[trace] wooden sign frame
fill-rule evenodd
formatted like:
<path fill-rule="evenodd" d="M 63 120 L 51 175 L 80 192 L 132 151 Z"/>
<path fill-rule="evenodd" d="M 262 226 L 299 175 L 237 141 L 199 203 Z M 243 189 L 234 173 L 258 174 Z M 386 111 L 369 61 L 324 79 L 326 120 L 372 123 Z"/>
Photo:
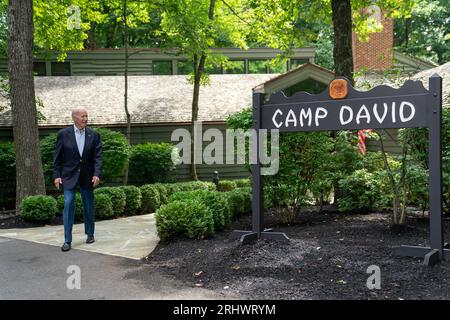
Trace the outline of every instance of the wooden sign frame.
<path fill-rule="evenodd" d="M 436 74 L 429 78 L 429 90 L 425 89 L 421 81 L 407 81 L 399 90 L 382 84 L 364 93 L 353 88 L 347 79 L 339 77 L 338 81 L 347 81 L 346 89 L 342 82 L 337 84 L 339 88 L 338 92 L 330 86 L 320 94 L 314 95 L 304 92 L 299 92 L 288 98 L 281 92 L 272 94 L 267 102 L 264 101 L 264 93 L 253 93 L 253 127 L 257 132 L 261 129 L 277 129 L 281 132 L 341 130 L 388 128 L 429 127 L 429 186 L 430 208 L 430 247 L 402 246 L 396 250 L 397 255 L 424 258 L 424 264 L 432 265 L 444 258 L 450 260 L 450 250 L 448 244 L 444 243 L 443 234 L 442 199 L 442 164 L 441 141 L 442 115 L 442 78 Z M 249 243 L 261 238 L 288 241 L 286 234 L 264 229 L 263 183 L 259 151 L 260 147 L 259 135 L 257 134 L 257 143 L 253 146 L 258 162 L 252 165 L 252 176 L 253 180 L 252 191 L 252 231 L 235 230 L 232 236 L 240 238 L 241 243 Z M 337 94 L 334 100 L 331 96 L 335 90 Z M 341 90 L 347 90 L 343 95 Z"/>

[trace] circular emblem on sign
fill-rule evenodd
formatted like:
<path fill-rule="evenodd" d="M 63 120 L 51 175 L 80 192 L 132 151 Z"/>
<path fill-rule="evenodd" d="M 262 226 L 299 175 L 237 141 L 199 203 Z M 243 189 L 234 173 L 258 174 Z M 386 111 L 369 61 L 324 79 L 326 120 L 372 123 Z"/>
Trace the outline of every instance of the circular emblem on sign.
<path fill-rule="evenodd" d="M 332 99 L 342 99 L 346 98 L 348 94 L 348 90 L 347 81 L 343 79 L 335 79 L 330 83 L 329 90 L 329 94 Z"/>

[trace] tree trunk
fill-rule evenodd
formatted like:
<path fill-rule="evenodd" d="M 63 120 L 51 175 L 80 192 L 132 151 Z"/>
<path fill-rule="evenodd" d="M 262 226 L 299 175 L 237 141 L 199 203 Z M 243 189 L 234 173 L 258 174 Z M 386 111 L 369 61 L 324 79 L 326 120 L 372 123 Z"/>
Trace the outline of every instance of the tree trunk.
<path fill-rule="evenodd" d="M 409 37 L 411 26 L 412 19 L 411 18 L 407 18 L 406 20 L 405 18 L 405 27 L 404 40 L 404 44 L 406 48 L 409 46 Z"/>
<path fill-rule="evenodd" d="M 45 185 L 39 146 L 39 136 L 37 122 L 37 115 L 33 74 L 33 44 L 34 40 L 33 7 L 32 0 L 10 0 L 8 10 L 8 67 L 11 92 L 11 104 L 16 164 L 16 211 L 20 212 L 20 204 L 24 197 L 39 194 L 45 194 Z"/>
<path fill-rule="evenodd" d="M 191 122 L 192 120 L 191 129 L 191 134 L 194 135 L 195 129 L 195 123 L 198 119 L 198 108 L 200 85 L 202 76 L 204 72 L 204 68 L 207 56 L 205 52 L 202 52 L 199 61 L 196 53 L 194 56 L 194 84 L 192 106 L 192 113 Z M 193 180 L 198 180 L 197 170 L 195 161 L 195 145 L 194 143 L 195 139 L 192 139 L 191 146 L 191 176 Z M 209 15 L 208 14 L 209 20 L 213 20 L 214 16 L 214 12 L 215 0 L 210 0 Z"/>
<path fill-rule="evenodd" d="M 336 76 L 344 76 L 354 85 L 353 74 L 352 43 L 352 29 L 351 6 L 350 0 L 332 0 L 332 16 L 334 31 L 334 48 L 333 53 L 335 68 L 335 72 Z"/>
<path fill-rule="evenodd" d="M 126 115 L 127 121 L 126 135 L 129 146 L 131 143 L 131 116 L 129 112 L 127 103 L 128 99 L 128 61 L 129 57 L 128 52 L 128 41 L 129 33 L 128 35 L 127 14 L 127 0 L 124 0 L 124 33 L 125 55 L 124 83 L 125 84 L 124 93 L 124 107 Z M 124 177 L 123 181 L 124 185 L 128 185 L 128 180 L 129 168 L 128 163 L 124 173 Z"/>
<path fill-rule="evenodd" d="M 84 42 L 84 48 L 92 50 L 96 48 L 95 34 L 96 24 L 97 26 L 96 22 L 91 22 L 90 24 L 90 28 L 88 31 L 88 37 Z"/>

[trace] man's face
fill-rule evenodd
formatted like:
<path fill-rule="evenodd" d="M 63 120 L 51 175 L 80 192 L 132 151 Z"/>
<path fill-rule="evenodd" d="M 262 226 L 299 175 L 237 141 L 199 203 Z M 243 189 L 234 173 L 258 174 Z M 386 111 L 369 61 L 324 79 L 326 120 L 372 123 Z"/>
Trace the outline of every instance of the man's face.
<path fill-rule="evenodd" d="M 77 128 L 82 129 L 83 129 L 87 126 L 88 120 L 88 116 L 87 111 L 77 111 L 73 116 L 73 120 Z"/>

